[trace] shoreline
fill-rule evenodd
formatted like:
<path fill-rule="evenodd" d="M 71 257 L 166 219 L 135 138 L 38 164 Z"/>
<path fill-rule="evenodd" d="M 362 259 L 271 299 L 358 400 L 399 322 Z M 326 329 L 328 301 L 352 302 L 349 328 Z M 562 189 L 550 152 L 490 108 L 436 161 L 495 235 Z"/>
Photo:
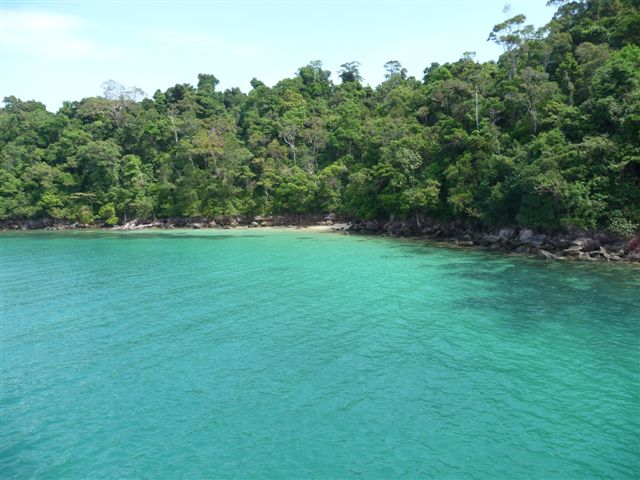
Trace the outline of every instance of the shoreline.
<path fill-rule="evenodd" d="M 441 245 L 456 248 L 468 248 L 505 254 L 514 254 L 537 258 L 547 261 L 572 261 L 640 263 L 640 232 L 633 237 L 627 238 L 602 232 L 577 231 L 571 232 L 553 232 L 547 233 L 519 227 L 498 227 L 491 229 L 483 229 L 471 227 L 460 222 L 446 223 L 432 223 L 421 225 L 417 223 L 393 221 L 382 224 L 375 221 L 351 223 L 349 231 L 358 234 L 380 236 L 425 239 Z"/>
<path fill-rule="evenodd" d="M 425 240 L 444 247 L 463 248 L 534 257 L 548 261 L 572 261 L 640 263 L 640 233 L 631 239 L 600 232 L 576 231 L 571 233 L 561 232 L 544 233 L 517 227 L 504 227 L 491 230 L 475 229 L 461 223 L 429 223 L 421 226 L 410 222 L 347 221 L 331 214 L 319 216 L 290 216 L 220 217 L 216 219 L 192 218 L 172 218 L 149 221 L 133 220 L 121 225 L 110 226 L 98 224 L 89 225 L 49 219 L 43 220 L 0 221 L 0 232 L 89 230 L 110 231 L 164 230 L 182 229 L 245 230 L 269 228 L 287 230 L 299 229 L 314 232 L 330 232 L 377 237 L 389 237 Z"/>

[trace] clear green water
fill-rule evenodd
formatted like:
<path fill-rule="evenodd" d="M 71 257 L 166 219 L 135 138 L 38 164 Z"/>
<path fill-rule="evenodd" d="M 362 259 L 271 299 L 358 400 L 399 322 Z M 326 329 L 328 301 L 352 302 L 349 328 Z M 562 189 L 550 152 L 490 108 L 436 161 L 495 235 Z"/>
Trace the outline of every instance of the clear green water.
<path fill-rule="evenodd" d="M 627 266 L 547 263 L 530 259 L 440 248 L 418 242 L 299 231 L 256 231 L 88 232 L 9 234 L 2 235 L 1 426 L 0 462 L 2 479 L 60 478 L 462 478 L 497 479 L 638 478 L 640 471 L 640 269 Z"/>

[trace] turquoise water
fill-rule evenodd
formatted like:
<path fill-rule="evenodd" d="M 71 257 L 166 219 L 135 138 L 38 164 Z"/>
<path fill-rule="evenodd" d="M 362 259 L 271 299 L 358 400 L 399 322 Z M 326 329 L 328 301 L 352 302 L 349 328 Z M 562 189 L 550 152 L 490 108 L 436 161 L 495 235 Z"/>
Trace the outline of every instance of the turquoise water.
<path fill-rule="evenodd" d="M 638 478 L 640 471 L 640 269 L 628 266 L 551 263 L 523 258 L 441 248 L 414 241 L 298 231 L 47 232 L 2 235 L 1 423 L 0 470 L 2 479 L 127 478 L 461 478 L 498 479 Z"/>

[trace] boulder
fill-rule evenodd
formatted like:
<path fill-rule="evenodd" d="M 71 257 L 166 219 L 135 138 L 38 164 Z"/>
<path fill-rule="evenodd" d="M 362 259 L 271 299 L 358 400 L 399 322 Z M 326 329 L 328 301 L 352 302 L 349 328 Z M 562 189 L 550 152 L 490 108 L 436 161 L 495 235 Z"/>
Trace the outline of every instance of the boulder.
<path fill-rule="evenodd" d="M 532 230 L 528 229 L 524 229 L 522 230 L 521 230 L 517 238 L 517 240 L 523 243 L 529 243 L 530 238 L 534 237 L 534 233 Z"/>
<path fill-rule="evenodd" d="M 409 225 L 408 224 L 403 222 L 400 227 L 399 233 L 402 235 L 410 235 L 411 233 L 411 229 Z"/>
<path fill-rule="evenodd" d="M 403 224 L 399 222 L 390 222 L 385 225 L 385 231 L 390 234 L 394 235 L 402 233 L 401 232 L 402 226 Z"/>
<path fill-rule="evenodd" d="M 591 257 L 590 255 L 584 252 L 578 252 L 578 259 L 584 261 L 598 261 L 598 258 Z"/>
<path fill-rule="evenodd" d="M 486 233 L 481 235 L 480 240 L 481 242 L 485 242 L 488 244 L 494 243 L 500 241 L 500 237 L 497 235 L 489 233 Z"/>
<path fill-rule="evenodd" d="M 640 252 L 640 233 L 639 233 L 634 236 L 624 247 L 624 249 L 625 253 L 629 253 Z"/>
<path fill-rule="evenodd" d="M 547 239 L 547 235 L 543 234 L 536 234 L 531 237 L 530 238 L 528 243 L 539 246 L 544 244 L 545 243 Z"/>
<path fill-rule="evenodd" d="M 545 241 L 547 239 L 547 235 L 541 234 L 535 234 L 532 230 L 528 229 L 522 229 L 518 237 L 518 242 L 534 245 L 542 245 Z"/>
<path fill-rule="evenodd" d="M 574 245 L 562 251 L 562 253 L 566 256 L 578 256 L 581 252 L 582 247 L 580 246 Z"/>
<path fill-rule="evenodd" d="M 375 232 L 379 230 L 379 225 L 377 221 L 373 220 L 370 220 L 365 222 L 365 228 L 366 230 L 371 232 Z"/>
<path fill-rule="evenodd" d="M 510 240 L 514 238 L 516 234 L 515 230 L 511 228 L 502 228 L 498 233 L 498 238 L 503 241 L 506 240 Z"/>
<path fill-rule="evenodd" d="M 460 246 L 469 247 L 474 245 L 474 242 L 470 240 L 459 240 L 455 243 Z"/>
<path fill-rule="evenodd" d="M 45 226 L 44 222 L 37 220 L 28 220 L 27 223 L 27 229 L 41 229 L 45 227 Z"/>
<path fill-rule="evenodd" d="M 546 250 L 542 249 L 541 248 L 538 252 L 537 256 L 546 260 L 557 260 L 562 258 Z"/>
<path fill-rule="evenodd" d="M 586 237 L 581 237 L 573 240 L 571 243 L 572 246 L 577 246 L 581 247 L 581 251 L 586 252 L 592 251 L 598 249 L 601 243 L 592 238 Z"/>
<path fill-rule="evenodd" d="M 572 238 L 566 235 L 557 235 L 547 239 L 547 242 L 555 248 L 558 249 L 565 249 L 571 246 Z"/>

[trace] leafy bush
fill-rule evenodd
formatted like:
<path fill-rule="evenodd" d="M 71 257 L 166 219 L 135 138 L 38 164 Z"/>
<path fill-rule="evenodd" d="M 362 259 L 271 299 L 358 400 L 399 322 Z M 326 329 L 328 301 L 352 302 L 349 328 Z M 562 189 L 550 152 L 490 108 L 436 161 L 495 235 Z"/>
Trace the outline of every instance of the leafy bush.
<path fill-rule="evenodd" d="M 631 237 L 637 232 L 640 225 L 633 223 L 627 219 L 619 212 L 616 212 L 612 214 L 607 230 L 610 232 L 621 236 L 627 238 Z"/>
<path fill-rule="evenodd" d="M 112 226 L 118 224 L 118 219 L 115 212 L 115 208 L 112 202 L 104 205 L 99 209 L 98 216 L 103 220 L 106 225 Z"/>

